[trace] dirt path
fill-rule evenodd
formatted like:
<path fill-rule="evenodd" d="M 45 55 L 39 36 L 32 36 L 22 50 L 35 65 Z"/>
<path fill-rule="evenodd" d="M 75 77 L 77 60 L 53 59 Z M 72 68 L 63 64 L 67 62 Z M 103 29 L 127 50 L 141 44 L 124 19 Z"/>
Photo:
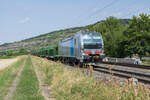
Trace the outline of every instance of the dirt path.
<path fill-rule="evenodd" d="M 24 68 L 26 60 L 25 60 L 22 66 L 17 74 L 16 78 L 15 79 L 10 87 L 9 91 L 5 97 L 4 96 L 4 100 L 11 100 L 11 99 L 13 95 L 16 90 L 16 86 L 17 86 L 22 72 Z"/>
<path fill-rule="evenodd" d="M 44 82 L 43 84 L 44 80 L 41 73 L 40 73 L 35 65 L 35 64 L 32 60 L 31 58 L 32 63 L 35 70 L 37 76 L 40 84 L 40 88 L 42 89 L 42 94 L 46 100 L 55 100 L 55 98 L 51 95 L 50 91 L 47 86 L 46 84 L 45 86 Z"/>
<path fill-rule="evenodd" d="M 18 58 L 15 58 L 11 59 L 0 59 L 0 70 L 1 70 L 9 66 L 15 62 L 18 61 Z"/>

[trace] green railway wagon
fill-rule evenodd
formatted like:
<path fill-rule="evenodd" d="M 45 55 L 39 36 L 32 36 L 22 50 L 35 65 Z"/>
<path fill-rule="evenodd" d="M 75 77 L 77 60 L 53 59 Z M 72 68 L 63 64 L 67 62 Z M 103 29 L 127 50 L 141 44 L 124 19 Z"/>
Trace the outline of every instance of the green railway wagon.
<path fill-rule="evenodd" d="M 46 49 L 44 49 L 46 48 L 42 49 L 42 56 L 45 57 L 46 57 Z"/>
<path fill-rule="evenodd" d="M 44 57 L 44 48 L 43 48 L 41 49 L 40 50 L 40 57 Z"/>
<path fill-rule="evenodd" d="M 44 56 L 48 58 L 50 53 L 49 54 L 50 49 L 49 48 L 45 48 L 44 51 Z"/>
<path fill-rule="evenodd" d="M 35 51 L 35 55 L 41 57 L 45 57 L 50 59 L 54 59 L 54 60 L 58 58 L 58 46 L 56 45 L 54 46 L 52 46 L 47 48 L 43 48 L 37 51 Z"/>
<path fill-rule="evenodd" d="M 49 47 L 48 50 L 49 50 L 48 54 L 48 58 L 52 58 L 53 59 L 57 57 L 58 55 L 58 46 L 51 46 L 53 47 Z"/>

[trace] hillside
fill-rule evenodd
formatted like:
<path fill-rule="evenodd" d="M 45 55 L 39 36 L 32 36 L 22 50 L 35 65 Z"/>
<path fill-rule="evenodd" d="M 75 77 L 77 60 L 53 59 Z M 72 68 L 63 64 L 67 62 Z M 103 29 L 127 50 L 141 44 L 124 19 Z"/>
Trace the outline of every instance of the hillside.
<path fill-rule="evenodd" d="M 11 50 L 13 51 L 17 51 L 22 47 L 28 50 L 29 51 L 36 49 L 44 48 L 55 44 L 59 42 L 57 41 L 59 41 L 65 37 L 68 37 L 73 35 L 77 32 L 81 30 L 83 30 L 87 28 L 87 26 L 83 27 L 79 27 L 66 29 L 52 32 L 41 35 L 31 38 L 16 42 L 12 43 L 6 43 L 2 45 L 0 45 L 0 52 L 3 52 Z M 129 23 L 129 19 L 120 19 L 121 23 L 124 25 L 128 24 Z M 96 23 L 89 26 L 91 26 L 96 25 L 104 21 L 100 21 Z"/>
<path fill-rule="evenodd" d="M 76 33 L 76 32 L 81 30 L 85 28 L 81 27 L 77 27 L 79 28 L 74 28 L 62 30 L 52 32 L 41 35 L 31 38 L 16 42 L 12 43 L 6 43 L 2 45 L 0 45 L 0 52 L 3 52 L 11 50 L 13 51 L 17 51 L 22 47 L 28 50 L 29 51 L 33 50 L 34 49 L 39 49 L 41 48 L 50 46 L 56 44 L 57 42 L 65 37 L 71 36 Z"/>

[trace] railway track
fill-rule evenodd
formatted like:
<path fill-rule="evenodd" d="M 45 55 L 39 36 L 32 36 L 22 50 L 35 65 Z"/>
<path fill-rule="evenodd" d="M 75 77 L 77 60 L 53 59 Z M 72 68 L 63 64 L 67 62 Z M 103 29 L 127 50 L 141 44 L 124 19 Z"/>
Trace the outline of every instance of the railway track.
<path fill-rule="evenodd" d="M 106 66 L 102 65 L 104 66 L 100 65 L 91 65 L 93 66 L 93 70 L 99 72 L 110 74 L 114 74 L 112 75 L 116 76 L 128 79 L 129 78 L 134 78 L 138 79 L 139 82 L 146 84 L 150 84 L 150 66 L 141 65 L 125 64 L 108 63 L 104 63 L 105 65 Z M 110 71 L 110 68 L 107 66 L 112 65 L 114 65 L 122 67 L 118 69 L 116 66 L 116 68 L 112 67 Z M 72 66 L 74 66 L 74 64 L 70 65 L 62 63 L 65 65 Z M 135 70 L 133 69 L 137 69 L 141 70 L 141 72 Z M 142 72 L 142 70 L 148 71 L 145 73 L 144 71 Z M 122 68 L 126 68 L 129 70 L 124 69 Z"/>
<path fill-rule="evenodd" d="M 105 66 L 95 65 L 91 65 L 93 66 L 94 74 L 93 73 L 91 74 L 95 76 L 92 76 L 96 78 L 96 79 L 100 79 L 105 81 L 110 78 L 109 74 L 115 76 L 119 77 L 117 78 L 118 83 L 119 81 L 121 85 L 123 81 L 121 80 L 123 79 L 118 79 L 120 78 L 124 78 L 128 79 L 131 78 L 135 78 L 139 81 L 136 82 L 145 83 L 142 85 L 144 85 L 148 86 L 149 92 L 149 94 L 150 96 L 150 70 L 146 70 L 149 71 L 149 72 L 144 73 L 140 72 L 137 72 L 133 70 L 134 69 L 135 68 L 137 68 L 141 70 L 143 69 L 138 67 L 124 66 L 120 66 L 123 67 L 127 68 L 132 69 L 132 70 L 129 71 L 129 70 L 110 68 L 108 66 L 111 64 L 107 64 L 107 67 Z M 76 68 L 74 68 L 74 64 L 72 62 L 70 66 L 70 64 L 67 64 L 63 63 L 63 65 L 67 67 L 67 68 L 72 70 L 76 70 Z M 82 73 L 89 75 L 91 75 L 90 71 L 87 68 L 86 70 L 83 68 L 79 68 L 78 66 L 78 69 L 80 69 Z M 102 73 L 105 73 L 105 75 L 102 75 Z M 145 69 L 148 69 L 146 68 L 142 68 Z M 137 84 L 139 83 L 134 83 Z M 108 73 L 108 77 L 107 75 Z"/>
<path fill-rule="evenodd" d="M 103 73 L 112 74 L 112 75 L 121 77 L 126 78 L 134 78 L 138 79 L 138 81 L 143 83 L 146 84 L 150 84 L 150 70 L 146 70 L 148 71 L 144 73 L 145 72 L 135 71 L 134 68 L 139 68 L 137 67 L 132 67 L 132 69 L 127 69 L 129 70 L 116 68 L 114 67 L 110 68 L 108 64 L 108 66 L 97 65 L 93 65 L 94 71 L 103 72 Z M 124 67 L 131 67 L 129 66 L 121 66 Z M 142 68 L 139 69 L 142 70 Z"/>
<path fill-rule="evenodd" d="M 108 62 L 103 62 L 103 64 L 107 64 L 116 65 L 127 67 L 137 68 L 142 69 L 146 69 L 150 70 L 150 66 L 146 65 L 141 65 L 133 64 L 121 63 Z"/>

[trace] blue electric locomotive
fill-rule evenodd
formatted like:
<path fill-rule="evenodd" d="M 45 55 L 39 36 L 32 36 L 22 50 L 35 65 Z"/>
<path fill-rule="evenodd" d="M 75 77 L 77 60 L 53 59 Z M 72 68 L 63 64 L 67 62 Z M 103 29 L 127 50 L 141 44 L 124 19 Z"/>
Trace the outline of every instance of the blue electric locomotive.
<path fill-rule="evenodd" d="M 74 62 L 82 64 L 86 64 L 93 63 L 101 62 L 104 57 L 104 43 L 102 37 L 103 36 L 99 33 L 97 32 L 87 32 L 83 31 L 85 32 L 79 32 L 72 37 L 65 38 L 65 39 L 59 42 L 58 49 L 58 53 L 59 59 L 64 59 L 66 61 L 70 62 Z"/>

